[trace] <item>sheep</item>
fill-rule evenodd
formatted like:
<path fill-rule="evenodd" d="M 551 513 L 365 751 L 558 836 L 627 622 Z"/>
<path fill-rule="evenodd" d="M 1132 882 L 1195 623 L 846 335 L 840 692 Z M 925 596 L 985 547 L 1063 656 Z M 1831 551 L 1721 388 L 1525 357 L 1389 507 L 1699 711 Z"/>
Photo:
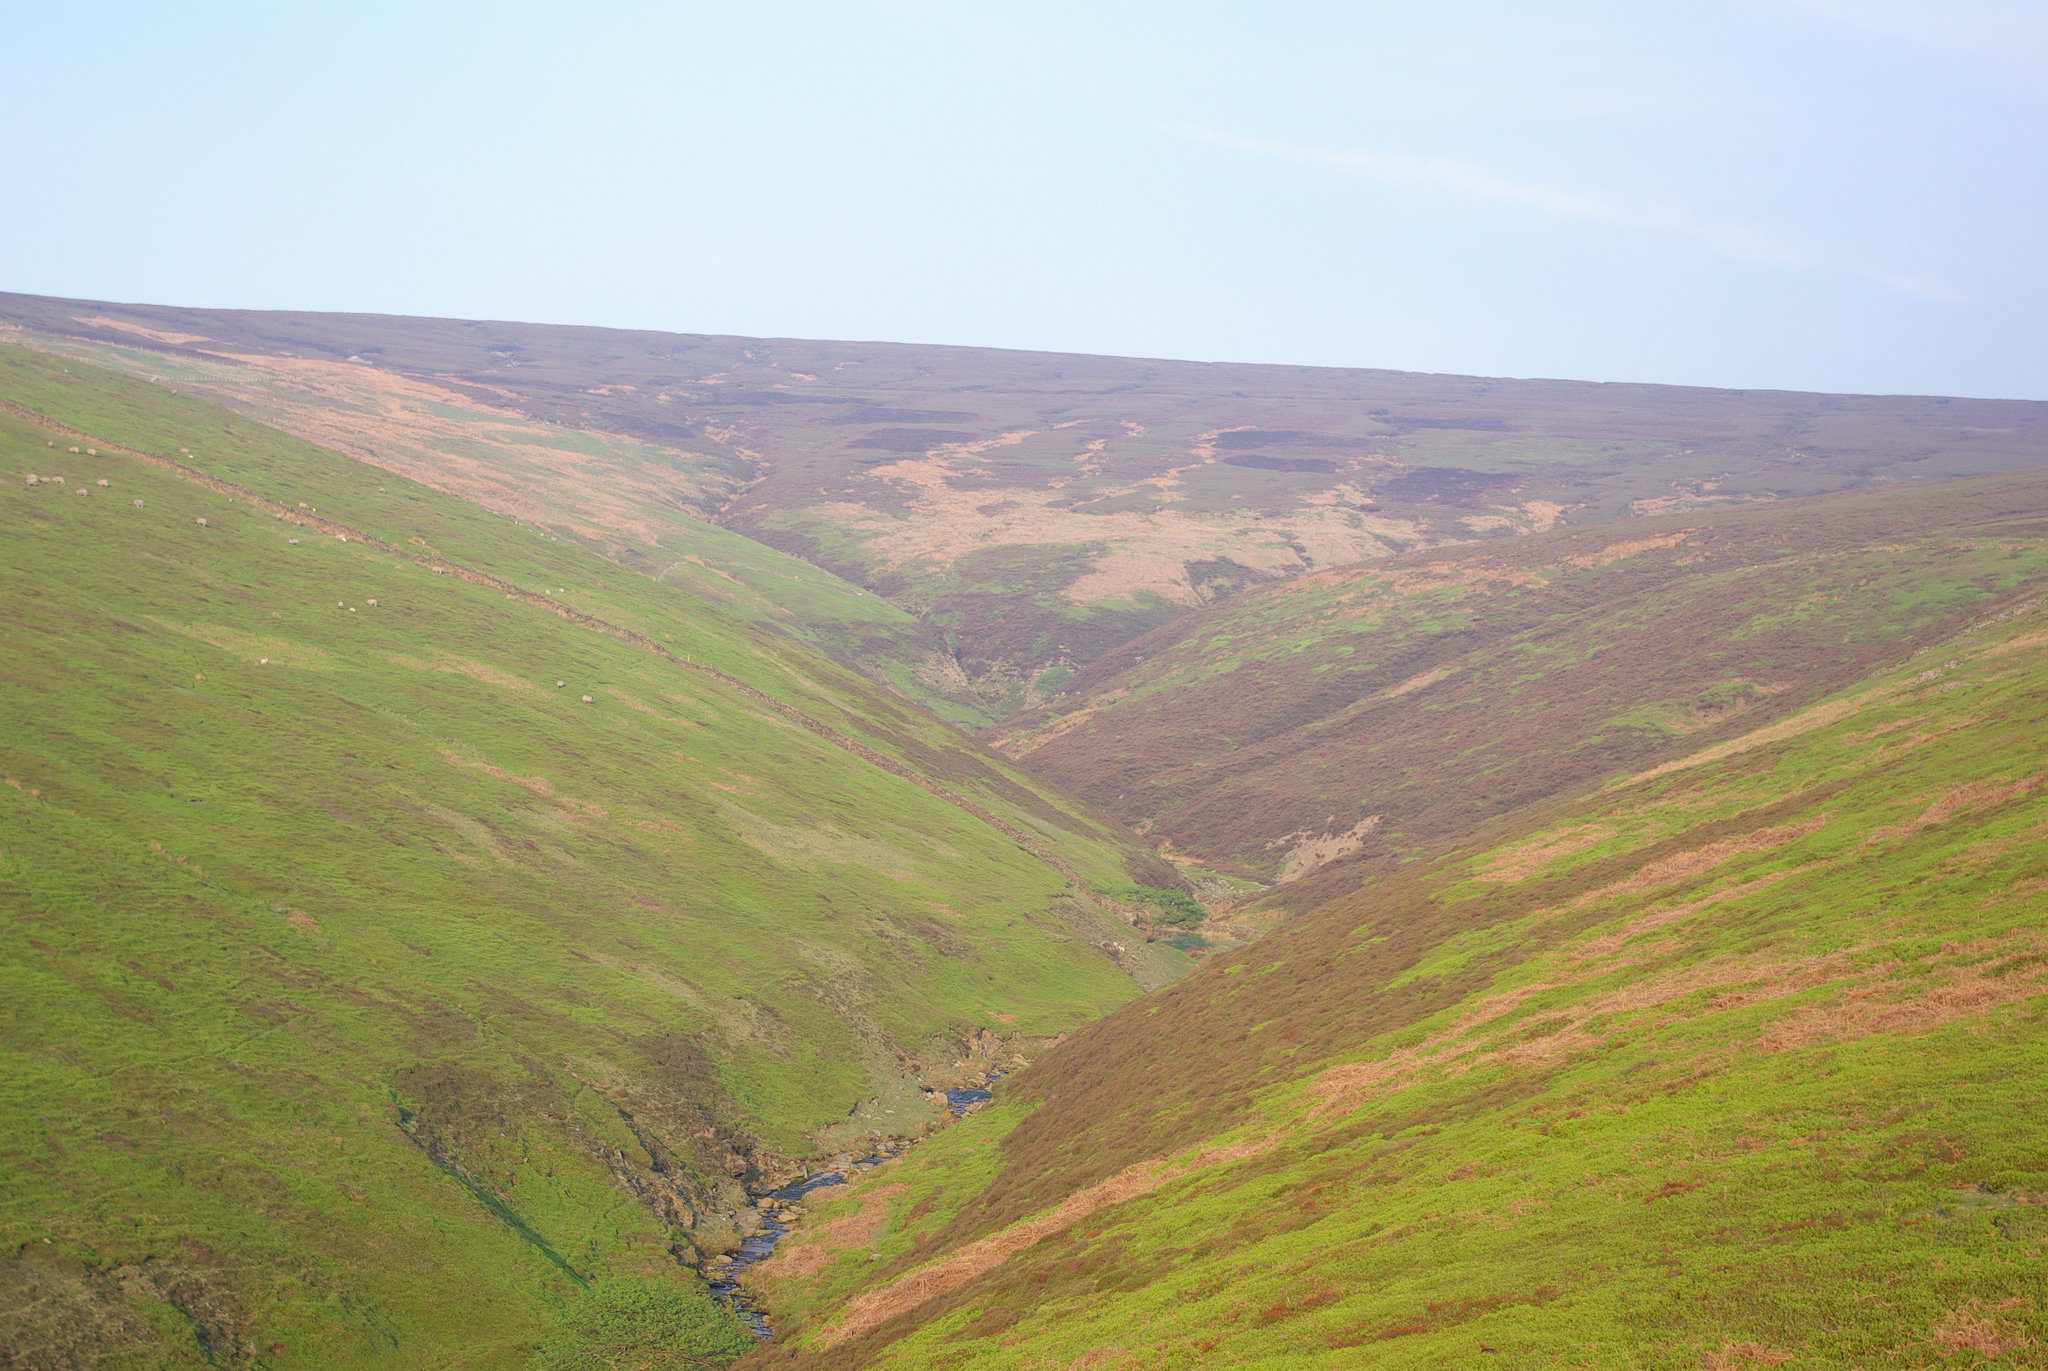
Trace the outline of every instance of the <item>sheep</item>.
<path fill-rule="evenodd" d="M 378 603 L 378 599 L 372 598 L 367 601 L 367 604 L 371 607 L 377 607 Z"/>
<path fill-rule="evenodd" d="M 296 538 L 292 538 L 288 540 L 290 546 L 295 546 L 299 545 L 299 540 Z"/>
<path fill-rule="evenodd" d="M 106 488 L 110 486 L 109 480 L 105 478 L 100 478 L 97 482 L 98 487 Z"/>
<path fill-rule="evenodd" d="M 97 457 L 98 453 L 96 448 L 87 448 L 86 455 L 93 457 Z"/>
<path fill-rule="evenodd" d="M 76 488 L 76 494 L 80 496 L 85 496 L 89 494 L 89 489 L 83 485 Z"/>
<path fill-rule="evenodd" d="M 31 487 L 35 486 L 40 483 L 37 475 L 33 473 L 29 473 L 26 478 L 26 484 Z"/>
<path fill-rule="evenodd" d="M 80 448 L 76 445 L 71 445 L 68 450 L 72 454 L 77 454 L 80 452 Z"/>
<path fill-rule="evenodd" d="M 208 521 L 203 516 L 196 519 L 197 526 L 206 527 Z"/>
<path fill-rule="evenodd" d="M 138 498 L 133 501 L 134 508 L 144 508 L 144 501 Z"/>
<path fill-rule="evenodd" d="M 558 679 L 556 684 L 558 688 L 563 688 L 566 684 L 564 680 Z"/>
<path fill-rule="evenodd" d="M 585 703 L 593 703 L 594 701 L 591 695 L 586 694 L 582 696 L 582 701 Z"/>

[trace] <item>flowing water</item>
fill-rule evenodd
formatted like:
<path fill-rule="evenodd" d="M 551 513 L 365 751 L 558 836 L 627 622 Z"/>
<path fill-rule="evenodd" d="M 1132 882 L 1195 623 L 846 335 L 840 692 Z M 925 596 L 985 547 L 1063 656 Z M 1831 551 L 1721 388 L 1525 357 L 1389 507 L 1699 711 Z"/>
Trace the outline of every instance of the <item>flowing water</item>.
<path fill-rule="evenodd" d="M 743 1240 L 730 1265 L 709 1281 L 713 1294 L 728 1303 L 759 1339 L 767 1339 L 773 1334 L 763 1315 L 751 1305 L 738 1280 L 744 1270 L 771 1255 L 777 1243 L 789 1231 L 775 1210 L 762 1210 L 763 1230 Z M 823 1172 L 767 1193 L 767 1197 L 787 1203 L 801 1200 L 812 1191 L 845 1183 L 846 1176 L 838 1172 Z M 965 1088 L 944 1091 L 948 1110 L 956 1117 L 963 1116 L 971 1106 L 993 1098 L 988 1089 Z M 882 1157 L 865 1158 L 852 1164 L 857 1171 L 877 1165 Z"/>
<path fill-rule="evenodd" d="M 772 1334 L 763 1316 L 753 1308 L 739 1285 L 739 1277 L 746 1268 L 768 1257 L 788 1230 L 775 1211 L 762 1211 L 764 1229 L 744 1240 L 738 1250 L 732 1253 L 733 1263 L 709 1282 L 713 1293 L 727 1302 L 758 1337 L 765 1340 Z M 770 1197 L 785 1202 L 798 1201 L 814 1190 L 844 1183 L 845 1177 L 837 1172 L 824 1172 L 768 1193 Z M 875 1160 L 870 1159 L 854 1164 L 858 1167 L 872 1166 Z"/>

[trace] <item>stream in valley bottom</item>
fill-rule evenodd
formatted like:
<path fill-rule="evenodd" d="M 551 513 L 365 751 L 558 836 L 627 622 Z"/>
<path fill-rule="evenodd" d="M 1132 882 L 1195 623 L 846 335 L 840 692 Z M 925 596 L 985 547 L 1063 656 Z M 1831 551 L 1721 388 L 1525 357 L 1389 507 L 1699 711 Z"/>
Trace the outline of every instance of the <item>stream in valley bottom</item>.
<path fill-rule="evenodd" d="M 744 1239 L 732 1256 L 731 1263 L 708 1281 L 713 1294 L 729 1304 L 757 1337 L 765 1340 L 773 1334 L 763 1314 L 753 1307 L 738 1281 L 743 1271 L 771 1255 L 777 1243 L 790 1231 L 775 1209 L 763 1209 L 763 1230 Z M 845 1174 L 827 1170 L 759 1196 L 786 1204 L 800 1201 L 813 1191 L 845 1183 Z M 971 1106 L 993 1098 L 987 1089 L 968 1088 L 943 1091 L 949 1112 L 956 1117 L 963 1116 Z M 861 1171 L 878 1164 L 883 1158 L 878 1156 L 855 1161 L 853 1168 Z"/>

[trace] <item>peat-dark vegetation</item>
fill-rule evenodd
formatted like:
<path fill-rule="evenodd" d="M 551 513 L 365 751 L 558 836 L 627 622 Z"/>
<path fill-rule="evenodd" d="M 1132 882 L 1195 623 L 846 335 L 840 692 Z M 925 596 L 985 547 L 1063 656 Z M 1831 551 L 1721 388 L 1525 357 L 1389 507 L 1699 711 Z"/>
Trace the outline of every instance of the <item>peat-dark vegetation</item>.
<path fill-rule="evenodd" d="M 906 345 L 680 335 L 483 321 L 199 310 L 4 295 L 0 318 L 36 342 L 205 393 L 414 477 L 562 532 L 782 629 L 972 726 L 1037 702 L 1045 672 L 1077 669 L 1160 621 L 1213 599 L 1188 568 L 1230 557 L 1262 581 L 1412 549 L 1615 518 L 1959 476 L 2039 470 L 2048 454 L 2048 405 L 2022 402 L 1816 395 L 1418 375 L 1383 371 L 1226 365 Z M 1039 567 L 1007 596 L 991 595 L 976 556 L 1000 549 Z M 1047 632 L 1057 615 L 1104 631 Z M 1021 634 L 991 600 L 1035 621 Z"/>
<path fill-rule="evenodd" d="M 700 1339 L 693 1354 L 730 1356 L 732 1317 L 706 1298 L 694 1268 L 741 1237 L 749 1188 L 936 1118 L 920 1089 L 993 1033 L 1028 1051 L 1175 973 L 1176 953 L 1141 946 L 1093 888 L 1162 881 L 1145 850 L 902 700 L 791 641 L 546 534 L 182 395 L 44 354 L 0 348 L 0 447 L 13 474 L 0 496 L 7 660 L 0 667 L 0 979 L 0 1318 L 8 1357 L 23 1365 L 478 1365 L 568 1364 L 642 1316 Z"/>
<path fill-rule="evenodd" d="M 1393 500 L 1448 504 L 1471 509 L 1483 508 L 1489 493 L 1514 483 L 1512 475 L 1453 467 L 1431 467 L 1408 472 L 1376 486 L 1377 495 Z"/>
<path fill-rule="evenodd" d="M 894 453 L 922 453 L 943 445 L 970 443 L 982 436 L 979 432 L 937 429 L 885 428 L 872 431 L 847 443 L 848 449 L 870 449 Z"/>
<path fill-rule="evenodd" d="M 1402 864 L 1378 860 L 1375 881 L 1078 1035 L 1001 1091 L 996 1106 L 857 1186 L 772 1285 L 791 1334 L 758 1365 L 1028 1367 L 1087 1355 L 1124 1363 L 1438 1366 L 1482 1358 L 1618 1366 L 1933 1364 L 1966 1356 L 2024 1364 L 2048 1329 L 2039 1276 L 2048 1250 L 2048 1156 L 2039 1148 L 2048 958 L 2037 903 L 2048 882 L 2048 615 L 2036 580 L 1932 624 L 1844 688 L 1734 734 L 1698 734 L 1675 756 L 1481 826 L 1452 847 Z M 829 1237 L 841 1211 L 866 1217 L 852 1250 Z"/>
<path fill-rule="evenodd" d="M 1013 719 L 988 735 L 1033 770 L 1204 861 L 1265 879 L 1299 880 L 1333 861 L 1420 851 L 1525 805 L 1803 707 L 1982 602 L 2048 570 L 2048 479 L 2030 476 L 1897 489 L 1612 523 L 1469 547 L 1412 553 L 1264 587 L 1173 623 L 1105 656 L 1075 678 L 1047 709 Z"/>

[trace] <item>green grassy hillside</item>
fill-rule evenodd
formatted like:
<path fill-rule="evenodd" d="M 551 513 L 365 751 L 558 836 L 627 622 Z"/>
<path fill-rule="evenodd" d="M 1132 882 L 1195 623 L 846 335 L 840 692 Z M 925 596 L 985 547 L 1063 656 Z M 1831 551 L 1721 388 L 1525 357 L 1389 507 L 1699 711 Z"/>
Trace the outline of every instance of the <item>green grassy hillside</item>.
<path fill-rule="evenodd" d="M 1286 897 L 1298 909 L 1355 886 L 1381 862 L 1430 850 L 1497 816 L 1800 708 L 1893 656 L 1916 632 L 2048 572 L 2048 478 L 2028 476 L 1866 492 L 1740 509 L 1621 521 L 1332 570 L 1249 593 L 1119 649 L 1078 678 L 1054 706 L 989 734 L 1036 772 L 1171 844 L 1171 850 L 1245 877 L 1301 884 Z"/>
<path fill-rule="evenodd" d="M 37 341 L 189 387 L 402 472 L 580 537 L 642 570 L 695 574 L 685 557 L 704 555 L 845 660 L 972 724 L 1045 703 L 1072 674 L 1136 636 L 1270 579 L 1448 542 L 1473 542 L 1550 527 L 1965 475 L 2039 471 L 2048 455 L 2048 404 L 1525 381 L 1328 368 L 1229 365 L 908 345 L 717 337 L 485 321 L 185 309 L 0 294 L 0 322 Z M 783 599 L 789 582 L 719 562 L 692 513 L 803 559 L 800 579 L 846 582 L 884 598 L 899 618 L 838 592 Z"/>
<path fill-rule="evenodd" d="M 2043 1365 L 2048 1352 L 2048 1033 L 2048 609 L 2020 591 L 1987 601 L 1863 678 L 1795 713 L 1487 826 L 1451 850 L 1315 912 L 1081 1034 L 1001 1091 L 997 1104 L 825 1203 L 765 1270 L 789 1335 L 750 1364 L 798 1367 L 1904 1366 Z"/>
<path fill-rule="evenodd" d="M 744 1184 L 876 1133 L 915 1132 L 934 1112 L 915 1090 L 987 1030 L 1020 1044 L 1068 1031 L 1178 972 L 1173 953 L 1142 946 L 1090 886 L 1126 886 L 1145 861 L 1111 830 L 901 700 L 791 642 L 544 533 L 142 381 L 0 349 L 0 572 L 6 628 L 0 699 L 0 1005 L 0 1318 L 9 1366 L 519 1366 L 544 1342 L 566 1366 L 578 1335 L 652 1308 L 702 1354 L 730 1355 L 736 1325 L 704 1299 L 692 1265 L 731 1243 Z"/>
<path fill-rule="evenodd" d="M 712 515 L 752 479 L 748 462 L 719 445 L 693 441 L 684 427 L 644 437 L 543 421 L 425 379 L 397 378 L 361 365 L 307 365 L 288 358 L 263 357 L 247 362 L 216 354 L 152 349 L 147 338 L 129 346 L 39 333 L 22 336 L 36 347 L 214 400 L 444 493 L 452 494 L 712 601 L 728 611 L 783 632 L 964 724 L 985 722 L 979 711 L 965 711 L 934 683 L 932 663 L 950 663 L 943 630 L 815 565 L 715 524 Z"/>

